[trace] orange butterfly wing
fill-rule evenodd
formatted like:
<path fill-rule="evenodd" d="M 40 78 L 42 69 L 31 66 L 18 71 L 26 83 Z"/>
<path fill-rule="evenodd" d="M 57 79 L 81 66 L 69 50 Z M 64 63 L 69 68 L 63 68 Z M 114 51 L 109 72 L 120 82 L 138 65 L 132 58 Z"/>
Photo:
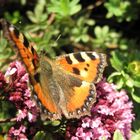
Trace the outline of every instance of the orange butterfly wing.
<path fill-rule="evenodd" d="M 104 54 L 93 52 L 76 52 L 78 53 L 73 53 L 57 57 L 56 62 L 59 65 L 66 71 L 66 73 L 71 75 L 75 77 L 75 82 L 80 80 L 81 81 L 81 85 L 80 86 L 76 86 L 76 84 L 71 87 L 74 90 L 71 90 L 69 94 L 69 92 L 64 92 L 64 93 L 68 100 L 69 99 L 67 103 L 67 109 L 69 113 L 69 118 L 73 118 L 74 117 L 78 118 L 84 115 L 89 115 L 90 113 L 91 106 L 92 106 L 96 99 L 96 91 L 95 87 L 93 83 L 97 83 L 101 79 L 103 71 L 106 65 L 107 65 L 106 60 L 106 55 Z"/>
<path fill-rule="evenodd" d="M 80 87 L 75 87 L 77 86 L 73 87 L 73 89 L 72 94 L 70 98 L 67 99 L 69 99 L 66 106 L 67 108 L 68 113 L 69 111 L 69 116 L 66 118 L 80 118 L 82 116 L 86 115 L 90 115 L 90 110 L 93 104 L 96 100 L 96 90 L 94 84 L 84 81 L 82 81 L 82 83 Z M 68 93 L 63 93 L 66 94 Z"/>
<path fill-rule="evenodd" d="M 92 82 L 96 83 L 99 82 L 102 76 L 103 71 L 106 65 L 107 65 L 106 60 L 106 55 L 101 53 L 91 52 L 82 52 L 78 53 L 73 53 L 66 55 L 61 56 L 57 58 L 56 62 L 62 66 L 60 67 L 62 67 L 67 71 L 74 74 L 74 75 L 82 80 L 84 80 L 88 82 Z"/>
<path fill-rule="evenodd" d="M 2 25 L 2 29 L 3 27 L 4 34 L 7 40 L 11 43 L 13 48 L 18 52 L 24 63 L 28 71 L 30 76 L 30 80 L 33 87 L 34 87 L 34 91 L 36 94 L 37 98 L 35 97 L 37 104 L 40 104 L 40 101 L 43 106 L 42 108 L 40 105 L 42 112 L 45 112 L 47 117 L 51 119 L 53 119 L 53 115 L 56 114 L 54 118 L 54 119 L 61 118 L 60 115 L 56 115 L 60 113 L 59 112 L 56 105 L 55 105 L 53 101 L 50 97 L 48 92 L 43 93 L 38 76 L 37 70 L 39 63 L 39 57 L 36 52 L 35 50 L 29 43 L 25 36 L 16 29 L 13 25 L 9 24 L 6 20 L 2 19 L 1 18 L 0 22 Z M 47 111 L 45 110 L 46 108 L 47 110 Z"/>

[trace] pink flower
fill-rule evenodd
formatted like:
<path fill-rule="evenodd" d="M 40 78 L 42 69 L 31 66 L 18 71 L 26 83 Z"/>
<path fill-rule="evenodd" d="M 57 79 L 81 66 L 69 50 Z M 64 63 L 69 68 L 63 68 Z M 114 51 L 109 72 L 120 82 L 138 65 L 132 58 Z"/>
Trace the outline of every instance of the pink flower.
<path fill-rule="evenodd" d="M 9 68 L 8 69 L 5 74 L 6 80 L 9 85 L 9 91 L 11 90 L 20 91 L 22 92 L 23 91 L 27 89 L 28 89 L 28 83 L 29 79 L 28 78 L 28 74 L 27 74 L 25 69 L 24 66 L 22 66 L 20 62 L 16 61 L 16 62 L 11 63 Z"/>
<path fill-rule="evenodd" d="M 22 93 L 20 92 L 10 92 L 9 95 L 10 93 L 9 100 L 13 102 L 15 101 L 16 102 L 21 101 L 22 97 Z"/>
<path fill-rule="evenodd" d="M 28 139 L 25 134 L 26 132 L 26 127 L 23 125 L 18 126 L 17 128 L 13 127 L 11 127 L 8 134 L 8 138 L 6 139 L 11 140 L 13 139 L 13 138 L 17 140 L 28 140 Z"/>
<path fill-rule="evenodd" d="M 103 80 L 96 85 L 97 95 L 97 100 L 95 104 L 93 106 L 91 110 L 91 116 L 86 116 L 82 118 L 78 121 L 73 124 L 69 123 L 67 126 L 66 133 L 66 139 L 71 139 L 71 140 L 75 139 L 86 140 L 101 140 L 104 136 L 107 140 L 111 140 L 115 130 L 119 129 L 123 135 L 125 139 L 130 139 L 130 133 L 132 120 L 134 120 L 134 115 L 132 111 L 133 106 L 131 101 L 129 101 L 129 98 L 125 90 L 121 90 L 120 92 L 116 90 L 116 86 L 114 84 L 110 84 Z"/>
<path fill-rule="evenodd" d="M 85 117 L 82 121 L 82 126 L 83 128 L 87 128 L 91 125 L 89 125 L 91 121 L 92 120 L 88 117 Z"/>
<path fill-rule="evenodd" d="M 24 66 L 22 66 L 20 62 L 17 61 L 12 63 L 11 62 L 10 66 L 5 74 L 5 76 L 9 85 L 10 88 L 6 91 L 9 93 L 9 100 L 15 104 L 15 105 L 18 110 L 17 119 L 17 121 L 21 121 L 22 119 L 29 118 L 28 112 L 33 113 L 33 117 L 32 117 L 35 122 L 35 117 L 36 119 L 38 115 L 38 111 L 36 105 L 31 99 L 31 94 L 30 90 L 28 86 L 29 79 L 25 69 Z M 30 116 L 29 122 L 30 121 L 32 120 Z"/>
<path fill-rule="evenodd" d="M 35 106 L 35 103 L 34 102 L 30 100 L 27 100 L 24 102 L 26 106 L 30 109 Z"/>
<path fill-rule="evenodd" d="M 28 114 L 27 109 L 23 109 L 23 110 L 18 109 L 18 113 L 16 119 L 18 120 L 16 121 L 21 121 L 23 119 L 27 117 L 27 112 Z"/>
<path fill-rule="evenodd" d="M 79 140 L 79 138 L 74 136 L 72 136 L 71 140 Z"/>
<path fill-rule="evenodd" d="M 11 63 L 9 68 L 8 69 L 5 74 L 5 78 L 8 85 L 6 89 L 7 96 L 9 101 L 11 101 L 15 106 L 17 110 L 16 120 L 17 122 L 14 127 L 11 127 L 9 131 L 8 138 L 10 140 L 10 138 L 13 139 L 21 140 L 25 140 L 28 138 L 26 137 L 27 135 L 25 129 L 26 131 L 26 127 L 25 125 L 23 130 L 23 127 L 24 121 L 28 121 L 28 124 L 36 121 L 39 114 L 39 111 L 35 103 L 32 101 L 31 96 L 31 92 L 28 86 L 29 79 L 25 69 L 24 66 L 22 66 L 20 62 L 16 61 L 16 62 Z M 0 74 L 0 83 L 4 79 Z M 21 129 L 22 127 L 22 131 Z"/>

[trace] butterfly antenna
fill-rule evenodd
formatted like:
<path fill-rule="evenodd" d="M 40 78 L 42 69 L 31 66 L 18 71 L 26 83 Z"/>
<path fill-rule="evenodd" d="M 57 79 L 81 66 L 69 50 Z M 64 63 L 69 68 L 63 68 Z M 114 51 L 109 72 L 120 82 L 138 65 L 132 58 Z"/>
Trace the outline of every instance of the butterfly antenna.
<path fill-rule="evenodd" d="M 52 46 L 52 49 L 55 46 L 55 43 L 60 39 L 61 35 L 60 33 L 54 42 L 54 43 L 53 42 L 51 46 Z M 54 45 L 53 44 L 54 44 Z"/>
<path fill-rule="evenodd" d="M 61 35 L 60 33 L 55 41 L 56 43 L 58 41 L 61 36 Z"/>

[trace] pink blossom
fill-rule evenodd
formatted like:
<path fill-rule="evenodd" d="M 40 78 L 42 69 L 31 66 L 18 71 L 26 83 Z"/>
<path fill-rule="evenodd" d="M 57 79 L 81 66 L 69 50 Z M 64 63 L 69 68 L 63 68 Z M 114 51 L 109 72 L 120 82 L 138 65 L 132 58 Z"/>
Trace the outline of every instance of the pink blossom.
<path fill-rule="evenodd" d="M 82 126 L 83 128 L 90 127 L 90 125 L 91 119 L 88 117 L 84 117 L 86 118 L 83 118 L 82 122 Z"/>
<path fill-rule="evenodd" d="M 22 66 L 20 62 L 16 61 L 16 62 L 11 63 L 9 68 L 7 70 L 5 74 L 6 80 L 9 85 L 9 91 L 15 89 L 17 91 L 23 91 L 28 88 L 28 84 L 27 84 L 29 80 L 27 80 L 27 76 L 26 71 L 24 67 L 25 66 Z"/>
<path fill-rule="evenodd" d="M 35 103 L 32 101 L 31 96 L 31 91 L 29 87 L 28 86 L 29 79 L 25 69 L 24 66 L 22 66 L 20 62 L 16 61 L 16 62 L 11 63 L 9 68 L 8 69 L 5 74 L 5 78 L 8 85 L 8 89 L 7 87 L 6 90 L 8 96 L 8 100 L 12 102 L 15 106 L 17 110 L 16 120 L 17 122 L 14 127 L 11 127 L 9 131 L 8 138 L 10 140 L 10 136 L 11 138 L 15 138 L 17 140 L 27 140 L 27 135 L 25 129 L 26 131 L 26 126 L 23 127 L 23 122 L 28 120 L 28 123 L 31 123 L 36 121 L 39 114 L 39 111 Z M 21 129 L 22 127 L 22 131 Z"/>
<path fill-rule="evenodd" d="M 35 106 L 36 106 L 35 103 L 31 100 L 27 100 L 23 103 L 30 109 Z"/>
<path fill-rule="evenodd" d="M 6 139 L 11 140 L 13 139 L 13 138 L 17 140 L 28 140 L 28 139 L 25 134 L 26 132 L 26 127 L 23 125 L 18 126 L 17 128 L 13 127 L 11 127 L 8 134 L 8 138 Z"/>
<path fill-rule="evenodd" d="M 10 66 L 5 74 L 5 76 L 8 80 L 6 81 L 9 83 L 10 87 L 8 90 L 9 94 L 9 100 L 14 103 L 17 109 L 18 109 L 17 120 L 17 121 L 21 121 L 22 119 L 29 118 L 28 116 L 28 112 L 33 113 L 34 119 L 34 121 L 36 117 L 37 119 L 38 113 L 38 111 L 36 105 L 31 99 L 31 92 L 28 86 L 29 79 L 25 69 L 24 66 L 22 66 L 20 62 L 17 61 L 12 63 L 11 62 Z"/>
<path fill-rule="evenodd" d="M 79 138 L 74 136 L 72 136 L 71 140 L 79 140 Z"/>
<path fill-rule="evenodd" d="M 16 102 L 21 101 L 22 95 L 22 93 L 20 92 L 10 92 L 9 95 L 10 93 L 9 100 L 13 102 L 15 101 Z"/>
<path fill-rule="evenodd" d="M 108 83 L 104 80 L 103 80 L 96 85 L 97 95 L 97 100 L 95 104 L 93 106 L 91 110 L 91 116 L 82 117 L 81 119 L 74 123 L 74 125 L 69 122 L 67 126 L 66 133 L 66 139 L 70 139 L 91 140 L 100 140 L 104 137 L 108 140 L 112 140 L 112 137 L 115 131 L 115 130 L 119 129 L 123 135 L 125 140 L 126 139 L 130 139 L 130 136 L 131 124 L 134 119 L 134 115 L 132 111 L 133 106 L 131 101 L 129 101 L 129 98 L 125 90 L 118 91 L 116 90 L 116 86 L 113 84 Z"/>
<path fill-rule="evenodd" d="M 19 108 L 17 116 L 17 121 L 20 121 L 26 117 L 28 112 L 27 113 L 27 109 L 20 110 Z"/>
<path fill-rule="evenodd" d="M 37 119 L 37 115 L 36 114 L 37 110 L 33 111 L 35 112 L 31 111 L 33 112 L 28 112 L 28 121 L 31 122 L 35 122 Z"/>

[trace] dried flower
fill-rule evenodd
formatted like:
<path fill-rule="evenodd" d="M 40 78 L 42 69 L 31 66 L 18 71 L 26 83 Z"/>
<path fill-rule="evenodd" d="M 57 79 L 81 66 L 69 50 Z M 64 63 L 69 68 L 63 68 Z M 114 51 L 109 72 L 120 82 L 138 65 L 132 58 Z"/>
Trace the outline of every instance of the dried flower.
<path fill-rule="evenodd" d="M 132 111 L 133 106 L 131 101 L 128 101 L 129 99 L 127 94 L 125 90 L 121 90 L 120 92 L 116 90 L 116 86 L 114 84 L 110 84 L 103 80 L 96 85 L 97 95 L 97 100 L 95 104 L 93 106 L 91 110 L 91 116 L 87 116 L 82 118 L 73 124 L 71 122 L 67 125 L 66 134 L 66 139 L 76 140 L 80 139 L 81 140 L 101 140 L 104 136 L 107 140 L 111 140 L 114 132 L 115 132 L 115 130 L 119 129 L 123 135 L 125 139 L 130 139 L 130 133 L 132 120 L 134 119 L 134 115 Z"/>

